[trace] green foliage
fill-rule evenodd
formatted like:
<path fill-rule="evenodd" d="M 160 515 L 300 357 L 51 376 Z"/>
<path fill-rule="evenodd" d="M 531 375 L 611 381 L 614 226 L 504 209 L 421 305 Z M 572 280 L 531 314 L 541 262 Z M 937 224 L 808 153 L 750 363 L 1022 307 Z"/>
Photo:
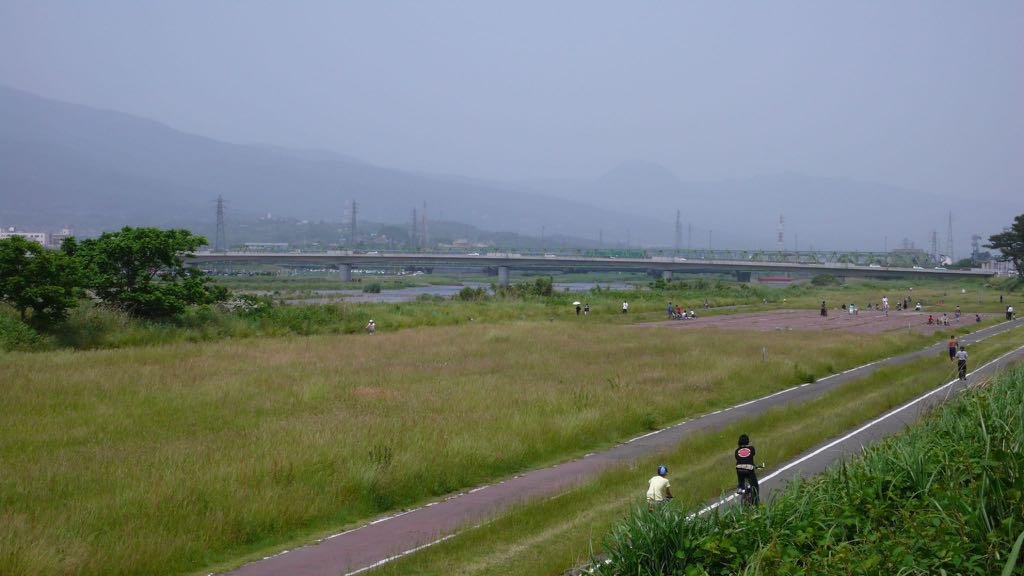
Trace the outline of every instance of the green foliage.
<path fill-rule="evenodd" d="M 76 263 L 64 253 L 47 250 L 38 243 L 15 236 L 0 241 L 0 299 L 18 311 L 22 320 L 28 320 L 40 327 L 49 325 L 66 317 L 68 309 L 73 306 L 79 293 L 78 284 L 80 277 Z"/>
<path fill-rule="evenodd" d="M 0 314 L 0 350 L 9 351 L 36 351 L 46 348 L 46 340 L 27 324 L 5 314 Z"/>
<path fill-rule="evenodd" d="M 815 275 L 811 280 L 811 284 L 815 286 L 836 286 L 841 285 L 839 281 L 834 275 L 826 273 Z"/>
<path fill-rule="evenodd" d="M 758 511 L 735 508 L 691 519 L 678 509 L 635 512 L 611 533 L 605 544 L 612 563 L 599 567 L 600 574 L 901 574 L 996 574 L 1017 562 L 1009 556 L 1024 525 L 1024 493 L 1020 485 L 1024 466 L 1024 370 L 1016 370 L 992 385 L 958 398 L 941 411 L 890 442 L 869 448 L 864 455 L 811 481 L 791 483 L 783 494 Z"/>
<path fill-rule="evenodd" d="M 489 294 L 487 289 L 483 287 L 463 287 L 458 293 L 453 296 L 453 299 L 463 301 L 483 301 L 489 299 Z"/>
<path fill-rule="evenodd" d="M 146 318 L 168 318 L 182 313 L 188 305 L 207 304 L 225 300 L 228 292 L 225 288 L 211 284 L 202 271 L 184 266 L 182 256 L 207 243 L 206 239 L 183 229 L 162 230 L 154 228 L 137 228 L 125 227 L 121 231 L 102 234 L 99 238 L 85 240 L 79 245 L 67 245 L 66 250 L 82 262 L 87 286 L 104 302 L 117 306 L 134 315 Z"/>
<path fill-rule="evenodd" d="M 508 286 L 500 286 L 495 288 L 495 293 L 504 298 L 522 298 L 532 296 L 546 297 L 553 295 L 553 281 L 551 277 L 538 277 L 531 282 L 526 280 L 517 282 Z"/>
<path fill-rule="evenodd" d="M 986 248 L 997 249 L 1001 252 L 1000 260 L 1005 261 L 1010 261 L 1019 273 L 1024 274 L 1024 213 L 1015 217 L 1014 221 L 1009 230 L 989 237 L 989 244 L 985 245 Z"/>
<path fill-rule="evenodd" d="M 365 293 L 371 293 L 378 294 L 382 291 L 382 286 L 380 282 L 370 282 L 372 283 L 365 284 L 361 290 Z"/>

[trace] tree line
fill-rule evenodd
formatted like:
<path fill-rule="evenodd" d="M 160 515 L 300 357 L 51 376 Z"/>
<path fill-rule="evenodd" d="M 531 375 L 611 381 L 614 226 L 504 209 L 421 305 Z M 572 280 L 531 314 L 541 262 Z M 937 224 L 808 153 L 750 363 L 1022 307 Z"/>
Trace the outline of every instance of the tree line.
<path fill-rule="evenodd" d="M 209 242 L 206 238 L 183 229 L 132 228 L 126 227 L 119 231 L 104 233 L 98 237 L 81 241 L 71 238 L 65 240 L 59 250 L 50 250 L 37 243 L 17 236 L 0 240 L 0 299 L 18 312 L 22 321 L 39 328 L 49 327 L 66 319 L 69 311 L 82 297 L 121 309 L 135 316 L 148 319 L 165 319 L 181 314 L 189 305 L 209 304 L 225 300 L 229 295 L 227 289 L 213 284 L 201 270 L 185 266 L 183 257 Z"/>

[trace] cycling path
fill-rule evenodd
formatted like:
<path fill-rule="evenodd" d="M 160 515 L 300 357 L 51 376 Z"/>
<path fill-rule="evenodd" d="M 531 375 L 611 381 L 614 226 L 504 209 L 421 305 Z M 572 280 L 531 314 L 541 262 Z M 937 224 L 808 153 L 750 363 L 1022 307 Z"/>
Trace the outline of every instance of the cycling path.
<path fill-rule="evenodd" d="M 357 528 L 329 536 L 307 546 L 284 552 L 247 564 L 227 574 L 235 576 L 267 576 L 285 574 L 296 576 L 332 576 L 357 574 L 450 538 L 460 529 L 487 521 L 516 504 L 560 492 L 579 484 L 608 468 L 671 449 L 685 437 L 694 433 L 718 429 L 738 420 L 755 416 L 773 407 L 805 401 L 821 395 L 849 381 L 864 377 L 884 366 L 897 365 L 944 351 L 945 343 L 941 342 L 921 350 L 879 360 L 804 384 L 785 389 L 763 397 L 687 420 L 663 429 L 639 436 L 602 452 L 588 454 L 581 458 L 546 468 L 529 471 L 491 485 L 481 486 L 420 507 L 377 519 Z M 963 343 L 974 343 L 1021 326 L 1024 318 L 992 326 L 960 338 Z M 809 459 L 801 463 L 800 471 L 811 473 L 818 460 Z M 771 489 L 774 478 L 766 477 L 766 492 Z"/>

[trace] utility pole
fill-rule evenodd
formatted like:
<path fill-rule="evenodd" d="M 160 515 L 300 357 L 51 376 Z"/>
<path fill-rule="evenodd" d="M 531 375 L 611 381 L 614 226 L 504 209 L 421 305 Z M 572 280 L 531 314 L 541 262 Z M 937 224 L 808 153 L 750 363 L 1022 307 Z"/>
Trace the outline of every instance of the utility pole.
<path fill-rule="evenodd" d="M 214 251 L 217 252 L 223 252 L 227 250 L 225 223 L 225 208 L 224 201 L 221 195 L 218 195 L 216 207 L 216 233 Z"/>
<path fill-rule="evenodd" d="M 952 213 L 951 210 L 948 214 L 947 231 L 947 243 L 946 247 L 947 255 L 952 261 L 954 259 L 953 254 L 954 247 L 953 238 L 953 222 Z"/>
<path fill-rule="evenodd" d="M 681 227 L 681 212 L 678 208 L 676 214 L 675 227 L 674 250 L 674 255 L 678 256 L 680 251 L 681 245 L 681 236 L 682 232 Z"/>
<path fill-rule="evenodd" d="M 687 249 L 689 252 L 692 248 L 692 223 L 688 223 Z"/>

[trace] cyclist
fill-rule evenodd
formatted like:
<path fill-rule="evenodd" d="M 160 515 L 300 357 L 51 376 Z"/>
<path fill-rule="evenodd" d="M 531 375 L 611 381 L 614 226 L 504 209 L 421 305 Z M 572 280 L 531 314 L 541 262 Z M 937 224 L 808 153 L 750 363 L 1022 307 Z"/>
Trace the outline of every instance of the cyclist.
<path fill-rule="evenodd" d="M 734 453 L 736 463 L 737 483 L 738 488 L 737 492 L 741 493 L 744 486 L 744 480 L 746 480 L 754 491 L 754 504 L 758 503 L 759 499 L 759 487 L 755 469 L 755 448 L 750 443 L 749 437 L 743 433 L 738 440 L 738 446 Z"/>
<path fill-rule="evenodd" d="M 668 468 L 662 465 L 658 467 L 656 476 L 652 477 L 649 481 L 649 487 L 646 495 L 649 508 L 653 508 L 654 504 L 660 504 L 673 498 L 670 488 L 670 483 L 667 477 Z"/>

